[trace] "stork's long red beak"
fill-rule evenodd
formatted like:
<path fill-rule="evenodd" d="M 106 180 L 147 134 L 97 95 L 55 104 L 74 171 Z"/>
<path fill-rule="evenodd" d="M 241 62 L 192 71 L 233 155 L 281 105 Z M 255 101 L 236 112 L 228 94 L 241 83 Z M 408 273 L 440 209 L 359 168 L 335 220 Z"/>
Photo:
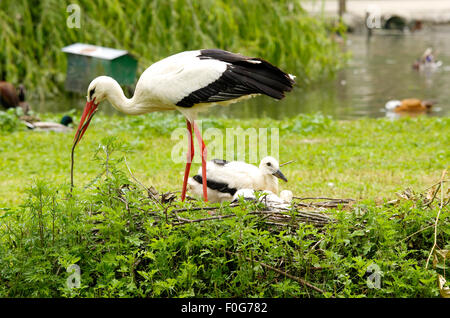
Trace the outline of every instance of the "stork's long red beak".
<path fill-rule="evenodd" d="M 91 101 L 86 103 L 86 105 L 81 118 L 80 121 L 77 131 L 74 138 L 74 147 L 80 141 L 88 127 L 93 116 L 97 110 L 98 104 L 95 103 L 95 98 Z"/>

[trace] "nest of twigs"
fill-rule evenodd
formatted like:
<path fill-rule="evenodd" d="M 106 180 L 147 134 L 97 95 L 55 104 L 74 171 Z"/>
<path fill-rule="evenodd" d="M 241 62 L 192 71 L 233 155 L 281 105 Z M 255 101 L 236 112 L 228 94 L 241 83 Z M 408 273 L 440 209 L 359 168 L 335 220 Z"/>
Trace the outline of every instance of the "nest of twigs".
<path fill-rule="evenodd" d="M 342 199 L 318 197 L 294 197 L 292 202 L 284 204 L 276 204 L 262 200 L 257 204 L 253 205 L 253 207 L 247 214 L 260 216 L 263 223 L 281 227 L 296 227 L 301 223 L 309 224 L 321 227 L 335 221 L 331 215 L 331 209 L 349 209 L 355 201 L 354 199 Z M 153 188 L 146 188 L 149 196 L 155 203 L 158 203 L 165 212 L 166 221 L 177 226 L 192 223 L 218 220 L 235 217 L 237 217 L 237 214 L 228 212 L 235 208 L 243 208 L 249 209 L 247 204 L 244 208 L 240 202 L 235 202 L 223 205 L 203 206 L 198 206 L 178 208 L 179 199 L 178 192 L 171 192 L 159 193 Z M 197 218 L 186 216 L 186 212 L 193 211 L 208 211 L 208 217 Z M 201 201 L 187 195 L 187 202 L 197 202 Z M 227 207 L 227 212 L 224 212 L 224 207 Z M 183 216 L 179 215 L 183 212 Z"/>
<path fill-rule="evenodd" d="M 294 196 L 291 202 L 287 203 L 277 203 L 264 200 L 264 196 L 260 197 L 258 202 L 249 205 L 248 201 L 209 205 L 203 204 L 201 200 L 188 196 L 185 200 L 193 206 L 184 206 L 180 209 L 180 202 L 179 191 L 171 192 L 158 192 L 153 186 L 147 187 L 136 178 L 125 160 L 125 163 L 134 181 L 145 190 L 146 194 L 139 200 L 142 202 L 149 200 L 154 203 L 151 210 L 147 210 L 142 206 L 137 209 L 153 215 L 156 222 L 164 222 L 175 226 L 179 226 L 198 222 L 215 221 L 238 216 L 239 209 L 246 209 L 249 215 L 259 216 L 261 221 L 266 224 L 281 227 L 291 227 L 296 228 L 302 223 L 321 227 L 336 221 L 332 216 L 331 209 L 344 209 L 349 210 L 356 201 L 353 199 L 342 199 L 323 197 L 298 197 Z M 121 189 L 117 189 L 117 194 L 114 198 L 124 203 L 127 210 L 130 210 L 130 205 L 123 194 Z M 198 217 L 199 213 L 188 213 L 204 211 L 208 214 L 206 217 Z M 127 188 L 131 185 L 124 185 L 123 187 Z"/>

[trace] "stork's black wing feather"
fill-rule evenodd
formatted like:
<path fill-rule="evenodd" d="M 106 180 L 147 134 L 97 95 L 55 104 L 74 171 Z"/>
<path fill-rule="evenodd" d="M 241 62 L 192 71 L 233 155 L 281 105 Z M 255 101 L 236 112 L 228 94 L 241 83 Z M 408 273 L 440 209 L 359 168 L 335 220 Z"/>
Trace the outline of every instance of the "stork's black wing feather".
<path fill-rule="evenodd" d="M 203 59 L 215 59 L 227 63 L 227 67 L 223 74 L 215 81 L 206 86 L 191 93 L 175 104 L 182 107 L 191 107 L 196 104 L 225 101 L 235 99 L 246 95 L 255 94 L 264 94 L 280 100 L 284 97 L 284 92 L 291 91 L 295 80 L 275 66 L 264 60 L 257 58 L 253 58 L 217 49 L 209 49 L 207 50 L 201 50 L 198 58 Z"/>
<path fill-rule="evenodd" d="M 214 180 L 207 179 L 207 187 L 210 189 L 218 191 L 222 193 L 228 193 L 232 195 L 236 194 L 237 189 L 235 188 L 230 188 L 226 183 L 214 181 Z M 202 183 L 202 176 L 200 175 L 196 175 L 192 178 L 201 185 Z"/>

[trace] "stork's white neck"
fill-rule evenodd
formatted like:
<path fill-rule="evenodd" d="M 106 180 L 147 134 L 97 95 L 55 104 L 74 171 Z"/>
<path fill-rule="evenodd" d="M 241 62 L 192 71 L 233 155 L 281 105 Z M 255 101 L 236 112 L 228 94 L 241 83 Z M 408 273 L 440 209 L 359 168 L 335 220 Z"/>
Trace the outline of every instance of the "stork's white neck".
<path fill-rule="evenodd" d="M 114 80 L 106 82 L 102 84 L 106 86 L 105 93 L 105 97 L 112 105 L 116 109 L 126 114 L 133 115 L 138 115 L 143 113 L 141 109 L 138 106 L 134 97 L 132 98 L 128 98 L 125 96 L 123 91 L 119 84 Z"/>
<path fill-rule="evenodd" d="M 264 190 L 268 190 L 276 194 L 278 194 L 278 179 L 274 176 L 270 174 L 264 174 L 263 179 L 264 177 Z"/>

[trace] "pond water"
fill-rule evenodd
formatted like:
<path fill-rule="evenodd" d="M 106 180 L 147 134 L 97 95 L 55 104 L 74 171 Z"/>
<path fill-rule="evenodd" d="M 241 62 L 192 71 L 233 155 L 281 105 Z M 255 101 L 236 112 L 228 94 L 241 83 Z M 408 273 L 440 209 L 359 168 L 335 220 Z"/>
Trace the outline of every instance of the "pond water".
<path fill-rule="evenodd" d="M 332 79 L 324 80 L 305 90 L 297 88 L 283 100 L 279 102 L 266 97 L 259 97 L 227 107 L 218 106 L 208 113 L 201 116 L 215 116 L 241 118 L 270 117 L 279 119 L 294 116 L 300 113 L 315 113 L 319 111 L 338 119 L 351 119 L 363 117 L 382 117 L 387 115 L 383 108 L 387 101 L 393 99 L 415 98 L 438 101 L 431 116 L 450 116 L 450 26 L 445 26 L 431 26 L 416 33 L 394 33 L 388 34 L 375 31 L 371 38 L 367 38 L 365 34 L 349 34 L 346 43 L 342 44 L 345 50 L 352 52 L 347 66 L 343 69 Z M 74 99 L 42 102 L 30 101 L 33 108 L 36 112 L 52 111 L 67 111 L 74 108 L 82 110 L 85 98 L 81 97 Z M 412 64 L 424 51 L 428 47 L 433 47 L 435 57 L 443 62 L 442 66 L 434 72 L 419 72 L 411 68 Z M 108 114 L 115 114 L 115 110 L 105 105 L 102 111 Z"/>

